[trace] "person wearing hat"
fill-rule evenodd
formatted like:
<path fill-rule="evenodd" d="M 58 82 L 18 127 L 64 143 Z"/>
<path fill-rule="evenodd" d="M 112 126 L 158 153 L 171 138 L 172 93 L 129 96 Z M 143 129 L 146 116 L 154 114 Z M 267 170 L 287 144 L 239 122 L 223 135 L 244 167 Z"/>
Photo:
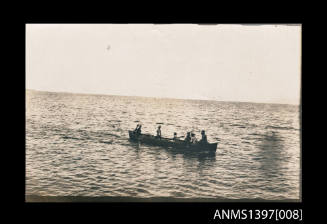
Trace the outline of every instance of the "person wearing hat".
<path fill-rule="evenodd" d="M 156 137 L 161 139 L 161 125 L 159 125 L 157 129 L 157 136 Z"/>
<path fill-rule="evenodd" d="M 202 130 L 201 133 L 202 137 L 200 141 L 202 143 L 209 143 L 207 141 L 207 137 L 204 130 Z"/>

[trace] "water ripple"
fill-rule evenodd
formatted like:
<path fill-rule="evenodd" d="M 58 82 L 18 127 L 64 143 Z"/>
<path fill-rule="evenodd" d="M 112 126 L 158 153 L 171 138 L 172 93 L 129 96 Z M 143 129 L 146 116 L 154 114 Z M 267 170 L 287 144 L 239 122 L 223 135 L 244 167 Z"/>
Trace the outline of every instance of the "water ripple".
<path fill-rule="evenodd" d="M 232 103 L 208 101 L 194 101 L 159 99 L 136 97 L 105 96 L 34 92 L 27 92 L 28 103 L 26 113 L 26 194 L 54 196 L 126 196 L 141 197 L 212 198 L 221 198 L 240 199 L 245 198 L 280 199 L 296 199 L 300 197 L 300 165 L 299 108 L 294 106 L 244 103 Z M 134 128 L 139 121 L 143 124 L 142 131 L 148 133 L 155 133 L 157 125 L 161 124 L 163 136 L 171 138 L 174 131 L 180 136 L 190 129 L 199 134 L 202 129 L 206 129 L 209 142 L 220 142 L 216 154 L 210 155 L 194 155 L 173 150 L 136 144 L 128 141 L 128 130 Z"/>

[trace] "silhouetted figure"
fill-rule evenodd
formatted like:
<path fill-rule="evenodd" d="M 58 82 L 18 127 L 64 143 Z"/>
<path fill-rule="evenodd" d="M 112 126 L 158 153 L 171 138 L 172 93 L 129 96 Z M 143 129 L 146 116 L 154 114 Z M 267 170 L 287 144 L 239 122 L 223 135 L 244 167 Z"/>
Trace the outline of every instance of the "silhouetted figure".
<path fill-rule="evenodd" d="M 187 132 L 187 135 L 185 139 L 186 143 L 190 143 L 191 141 L 191 133 L 189 132 Z"/>
<path fill-rule="evenodd" d="M 191 136 L 191 143 L 196 143 L 197 141 L 196 137 L 194 133 L 192 133 Z"/>
<path fill-rule="evenodd" d="M 177 135 L 177 133 L 175 131 L 174 134 L 173 140 L 176 140 L 174 141 L 178 140 Z"/>
<path fill-rule="evenodd" d="M 141 129 L 142 125 L 139 125 L 138 130 L 137 128 L 136 132 L 139 136 L 141 133 Z"/>
<path fill-rule="evenodd" d="M 160 139 L 161 139 L 161 126 L 159 125 L 157 129 L 157 133 L 156 137 Z"/>
<path fill-rule="evenodd" d="M 202 130 L 201 133 L 202 137 L 200 141 L 200 143 L 204 144 L 208 143 L 207 138 L 207 137 L 204 130 Z"/>
<path fill-rule="evenodd" d="M 139 124 L 137 124 L 137 125 L 133 132 L 135 134 L 137 131 L 139 127 Z"/>
<path fill-rule="evenodd" d="M 137 125 L 134 131 L 132 132 L 137 136 L 141 134 L 141 129 L 142 125 L 138 124 Z"/>

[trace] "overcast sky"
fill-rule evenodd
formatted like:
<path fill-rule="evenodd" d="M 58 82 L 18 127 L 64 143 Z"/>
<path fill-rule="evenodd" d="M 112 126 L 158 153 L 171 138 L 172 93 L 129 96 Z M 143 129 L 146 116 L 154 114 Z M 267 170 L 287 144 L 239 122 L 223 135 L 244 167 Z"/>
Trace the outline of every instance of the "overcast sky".
<path fill-rule="evenodd" d="M 238 25 L 213 25 L 203 26 L 192 24 L 157 25 L 149 24 L 71 24 L 67 25 L 51 24 L 28 24 L 26 28 L 26 89 L 64 92 L 89 93 L 195 99 L 204 99 L 226 101 L 238 101 L 299 104 L 301 79 L 301 26 L 271 25 L 250 26 Z"/>

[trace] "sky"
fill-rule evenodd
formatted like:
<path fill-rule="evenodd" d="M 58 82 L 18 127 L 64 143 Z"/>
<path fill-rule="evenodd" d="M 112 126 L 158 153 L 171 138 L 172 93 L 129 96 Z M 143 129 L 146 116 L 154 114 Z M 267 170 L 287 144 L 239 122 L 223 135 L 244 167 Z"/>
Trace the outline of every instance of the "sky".
<path fill-rule="evenodd" d="M 143 24 L 26 24 L 26 88 L 44 91 L 83 93 L 191 99 L 269 103 L 300 104 L 301 68 L 301 25 L 248 25 L 228 24 L 208 25 L 186 24 L 169 24 L 165 25 Z"/>

